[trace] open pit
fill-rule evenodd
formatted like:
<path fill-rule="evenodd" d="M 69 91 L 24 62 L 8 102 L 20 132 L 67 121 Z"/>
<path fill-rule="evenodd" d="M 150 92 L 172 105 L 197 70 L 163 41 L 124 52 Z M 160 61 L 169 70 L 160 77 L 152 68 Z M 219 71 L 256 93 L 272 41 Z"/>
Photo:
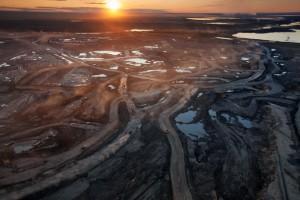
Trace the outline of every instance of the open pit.
<path fill-rule="evenodd" d="M 300 124 L 299 102 L 300 92 L 299 83 L 300 45 L 290 43 L 275 43 L 259 40 L 234 38 L 235 33 L 261 29 L 269 23 L 262 20 L 260 25 L 255 19 L 205 17 L 201 18 L 163 18 L 162 20 L 175 20 L 174 25 L 165 28 L 160 24 L 146 23 L 144 27 L 131 24 L 118 31 L 79 32 L 72 29 L 67 31 L 15 31 L 4 30 L 0 32 L 0 144 L 0 199 L 11 200 L 21 199 L 64 200 L 102 199 L 107 200 L 117 199 L 132 200 L 158 199 L 165 200 L 299 200 L 299 134 Z M 279 26 L 286 29 L 290 26 Z"/>

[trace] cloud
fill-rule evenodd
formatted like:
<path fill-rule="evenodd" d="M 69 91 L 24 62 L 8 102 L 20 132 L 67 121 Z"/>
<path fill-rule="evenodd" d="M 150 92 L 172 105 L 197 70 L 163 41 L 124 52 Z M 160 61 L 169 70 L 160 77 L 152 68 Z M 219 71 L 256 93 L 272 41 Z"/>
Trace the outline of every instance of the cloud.
<path fill-rule="evenodd" d="M 106 3 L 102 2 L 87 2 L 87 4 L 94 5 L 104 5 Z"/>
<path fill-rule="evenodd" d="M 54 7 L 38 6 L 40 7 L 30 8 L 24 8 L 6 7 L 0 7 L 0 11 L 12 11 L 29 12 L 56 12 L 75 13 L 98 13 L 101 8 L 97 7 Z"/>

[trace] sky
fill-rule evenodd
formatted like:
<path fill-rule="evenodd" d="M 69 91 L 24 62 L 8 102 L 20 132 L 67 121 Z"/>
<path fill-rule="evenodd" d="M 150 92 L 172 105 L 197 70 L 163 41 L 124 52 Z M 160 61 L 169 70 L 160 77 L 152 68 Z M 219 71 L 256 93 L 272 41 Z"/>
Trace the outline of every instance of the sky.
<path fill-rule="evenodd" d="M 262 12 L 300 12 L 300 0 L 120 0 L 122 3 L 122 9 L 145 9 L 164 10 L 170 12 L 223 12 L 236 13 L 245 12 L 249 13 Z M 31 8 L 49 7 L 58 8 L 73 7 L 77 8 L 86 7 L 100 7 L 98 8 L 104 7 L 103 3 L 107 0 L 0 0 L 0 8 L 4 9 L 19 8 Z"/>

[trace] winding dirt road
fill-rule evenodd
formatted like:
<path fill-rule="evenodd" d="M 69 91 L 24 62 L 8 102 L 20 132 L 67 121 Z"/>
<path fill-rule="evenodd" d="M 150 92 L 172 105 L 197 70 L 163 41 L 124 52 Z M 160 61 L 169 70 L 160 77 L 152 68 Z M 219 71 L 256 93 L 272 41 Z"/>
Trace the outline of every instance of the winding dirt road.
<path fill-rule="evenodd" d="M 185 88 L 185 92 L 182 98 L 174 105 L 165 110 L 160 116 L 159 119 L 160 128 L 166 133 L 171 147 L 171 157 L 170 172 L 172 184 L 172 191 L 174 200 L 192 200 L 192 196 L 188 184 L 186 174 L 185 159 L 183 147 L 177 132 L 173 127 L 170 121 L 171 116 L 178 111 L 183 108 L 190 99 L 191 96 L 196 92 L 196 88 L 192 87 L 187 87 L 189 88 Z"/>

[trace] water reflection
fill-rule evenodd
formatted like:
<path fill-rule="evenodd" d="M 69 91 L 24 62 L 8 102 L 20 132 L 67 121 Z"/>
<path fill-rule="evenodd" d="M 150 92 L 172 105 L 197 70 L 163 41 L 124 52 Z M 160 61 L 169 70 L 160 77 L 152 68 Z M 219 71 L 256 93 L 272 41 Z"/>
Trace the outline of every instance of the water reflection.
<path fill-rule="evenodd" d="M 228 113 L 222 113 L 220 116 L 225 122 L 226 123 L 234 125 L 240 125 L 244 127 L 244 128 L 248 128 L 248 129 L 253 127 L 253 125 L 251 121 L 251 120 L 248 119 L 240 116 L 238 115 L 232 115 Z"/>
<path fill-rule="evenodd" d="M 187 111 L 179 114 L 175 119 L 177 128 L 188 137 L 191 139 L 197 139 L 206 136 L 207 134 L 205 130 L 204 125 L 201 121 L 193 123 L 194 120 L 196 116 L 197 112 L 193 110 L 189 110 Z"/>
<path fill-rule="evenodd" d="M 199 123 L 186 124 L 178 123 L 176 124 L 178 129 L 182 132 L 188 137 L 192 139 L 195 139 L 203 137 L 207 135 L 207 134 L 204 128 L 204 124 L 201 122 L 197 122 Z"/>
<path fill-rule="evenodd" d="M 184 113 L 179 114 L 175 119 L 177 122 L 184 123 L 188 123 L 192 122 L 192 121 L 196 115 L 196 111 L 190 110 Z"/>
<path fill-rule="evenodd" d="M 296 29 L 292 29 L 293 32 L 279 32 L 261 33 L 238 33 L 233 35 L 234 37 L 246 39 L 251 39 L 262 40 L 280 42 L 299 43 L 300 43 L 300 30 Z"/>

